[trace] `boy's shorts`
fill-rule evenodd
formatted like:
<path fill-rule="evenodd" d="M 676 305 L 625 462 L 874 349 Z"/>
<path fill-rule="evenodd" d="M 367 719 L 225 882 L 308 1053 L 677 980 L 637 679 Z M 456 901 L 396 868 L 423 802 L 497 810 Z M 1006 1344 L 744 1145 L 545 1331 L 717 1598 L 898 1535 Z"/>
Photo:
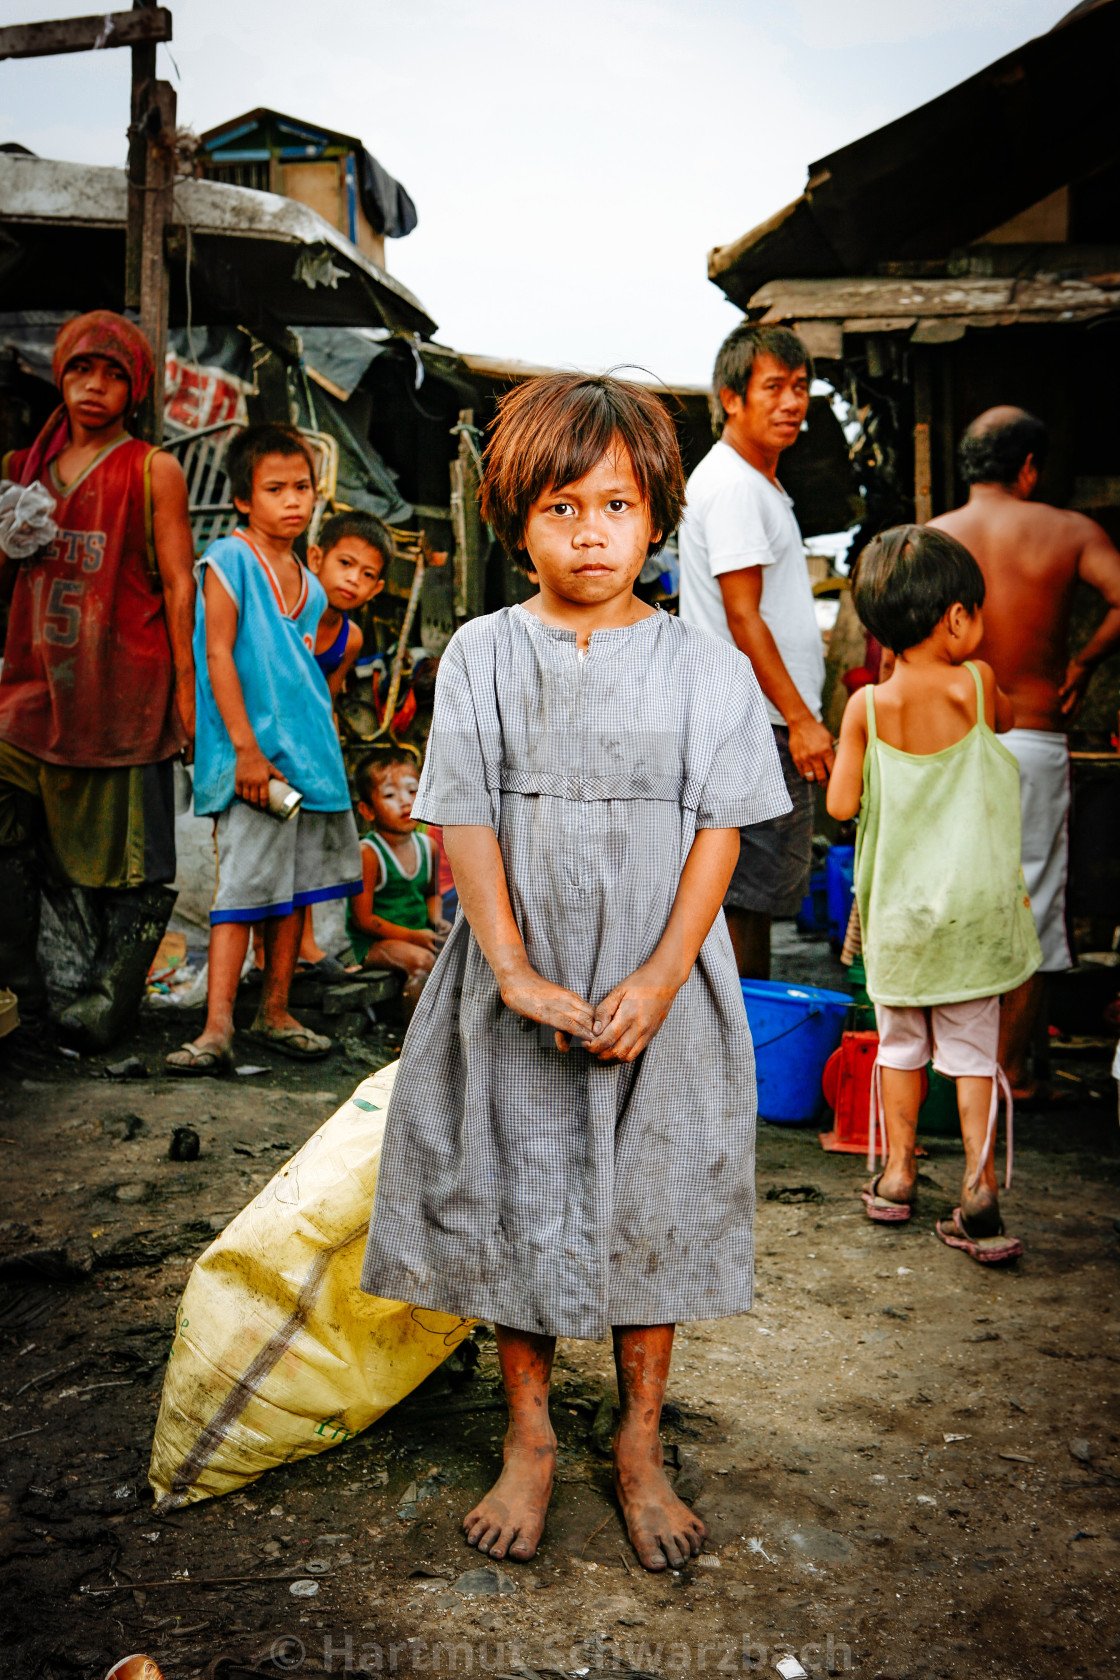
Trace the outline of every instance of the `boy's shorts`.
<path fill-rule="evenodd" d="M 948 1078 L 975 1077 L 994 1077 L 997 1064 L 1000 1003 L 999 995 L 926 1008 L 875 1006 L 879 1037 L 879 1065 L 906 1072 L 924 1068 L 932 1058 L 935 1070 Z"/>
<path fill-rule="evenodd" d="M 215 840 L 218 864 L 217 888 L 210 923 L 255 921 L 267 917 L 283 917 L 298 908 L 329 899 L 354 896 L 362 889 L 362 862 L 356 827 L 351 811 L 329 813 L 298 811 L 293 818 L 282 822 L 238 799 L 215 819 Z"/>

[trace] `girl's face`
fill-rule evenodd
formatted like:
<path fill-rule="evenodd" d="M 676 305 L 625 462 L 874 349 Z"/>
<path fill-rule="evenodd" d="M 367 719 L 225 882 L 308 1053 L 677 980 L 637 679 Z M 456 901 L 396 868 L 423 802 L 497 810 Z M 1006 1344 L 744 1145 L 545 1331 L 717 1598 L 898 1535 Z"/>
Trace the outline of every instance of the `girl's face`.
<path fill-rule="evenodd" d="M 635 480 L 628 452 L 619 442 L 581 479 L 560 487 L 551 487 L 532 504 L 526 523 L 524 544 L 542 595 L 582 605 L 602 604 L 630 593 L 645 561 L 650 543 L 660 539 L 661 533 L 652 531 L 649 510 Z"/>

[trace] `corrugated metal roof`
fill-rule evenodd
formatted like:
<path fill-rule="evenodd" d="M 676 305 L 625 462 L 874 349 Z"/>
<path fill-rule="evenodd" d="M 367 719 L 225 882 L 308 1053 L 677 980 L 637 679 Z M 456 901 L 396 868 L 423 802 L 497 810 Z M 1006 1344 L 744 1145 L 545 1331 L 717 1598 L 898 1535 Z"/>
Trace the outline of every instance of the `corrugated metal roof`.
<path fill-rule="evenodd" d="M 391 326 L 429 337 L 437 327 L 416 296 L 316 213 L 297 201 L 247 188 L 194 179 L 179 181 L 174 190 L 175 226 L 192 240 L 192 278 L 201 318 L 217 322 L 240 318 L 236 301 L 239 290 L 290 325 Z M 123 234 L 127 208 L 127 181 L 123 170 L 0 153 L 0 222 L 19 243 L 20 226 Z M 57 307 L 54 296 L 43 295 L 44 278 L 30 265 L 11 258 L 5 276 L 5 304 L 7 308 Z M 213 272 L 209 316 L 205 313 L 208 264 Z M 20 296 L 21 273 L 34 295 Z M 224 282 L 229 298 L 220 303 Z M 217 274 L 222 264 L 233 273 Z M 55 289 L 68 281 L 62 273 Z"/>
<path fill-rule="evenodd" d="M 812 165 L 804 194 L 737 240 L 710 252 L 708 275 L 741 308 L 768 280 L 874 272 L 880 263 L 940 259 L 978 239 L 1064 185 L 1120 158 L 1120 131 L 1115 121 L 1116 67 L 1120 60 L 1120 0 L 1100 0 L 1089 9 L 1078 8 L 1049 33 L 1030 41 L 942 95 Z"/>

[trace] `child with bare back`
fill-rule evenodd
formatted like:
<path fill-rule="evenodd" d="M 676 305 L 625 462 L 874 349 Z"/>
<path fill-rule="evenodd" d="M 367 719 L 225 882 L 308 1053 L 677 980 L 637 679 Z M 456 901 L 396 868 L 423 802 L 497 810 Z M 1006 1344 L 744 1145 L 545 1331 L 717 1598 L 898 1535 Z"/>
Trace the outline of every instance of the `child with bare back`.
<path fill-rule="evenodd" d="M 1013 708 L 987 664 L 971 659 L 983 636 L 984 578 L 971 554 L 954 537 L 931 527 L 905 526 L 882 533 L 860 555 L 852 596 L 862 623 L 896 658 L 889 678 L 854 694 L 846 709 L 827 799 L 829 814 L 842 821 L 860 813 L 854 875 L 869 993 L 875 1004 L 879 1034 L 875 1111 L 886 1130 L 886 1168 L 861 1192 L 869 1219 L 893 1225 L 910 1219 L 917 1185 L 915 1144 L 923 1072 L 932 1055 L 935 1069 L 956 1082 L 966 1164 L 960 1206 L 935 1228 L 941 1240 L 986 1264 L 1010 1261 L 1023 1252 L 1020 1241 L 1005 1234 L 999 1207 L 993 1148 L 1001 1084 L 1008 1104 L 1008 1185 L 1011 1171 L 1011 1094 L 997 1061 L 1000 995 L 1026 982 L 1042 958 L 1022 875 L 1018 764 L 994 733 L 1012 728 Z"/>
<path fill-rule="evenodd" d="M 486 457 L 481 513 L 539 588 L 532 599 L 462 626 L 441 659 L 427 757 L 412 815 L 441 825 L 461 907 L 408 1030 L 389 1110 L 363 1276 L 369 1292 L 493 1323 L 510 1414 L 500 1479 L 463 1519 L 467 1542 L 494 1559 L 533 1557 L 544 1530 L 556 1456 L 547 1400 L 556 1336 L 613 1340 L 622 1414 L 614 1449 L 616 1490 L 633 1547 L 646 1569 L 676 1568 L 702 1548 L 705 1524 L 675 1496 L 663 1472 L 659 1425 L 676 1320 L 724 1317 L 752 1306 L 755 1092 L 752 1047 L 721 903 L 738 854 L 738 828 L 790 809 L 760 690 L 744 655 L 634 597 L 637 574 L 679 520 L 685 483 L 669 414 L 652 393 L 610 377 L 557 374 L 527 382 L 504 399 Z"/>

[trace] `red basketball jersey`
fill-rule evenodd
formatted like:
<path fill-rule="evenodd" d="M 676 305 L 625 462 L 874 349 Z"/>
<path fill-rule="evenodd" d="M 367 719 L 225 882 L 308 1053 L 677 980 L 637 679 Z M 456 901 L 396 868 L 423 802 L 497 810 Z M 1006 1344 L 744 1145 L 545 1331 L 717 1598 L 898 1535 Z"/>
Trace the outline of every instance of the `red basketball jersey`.
<path fill-rule="evenodd" d="M 159 762 L 175 754 L 185 741 L 174 703 L 173 666 L 151 530 L 151 446 L 126 435 L 111 444 L 71 485 L 61 485 L 53 462 L 44 469 L 41 479 L 55 499 L 59 537 L 31 560 L 20 564 L 11 606 L 0 686 L 0 737 L 48 762 L 83 767 L 117 767 Z M 10 456 L 7 476 L 17 477 L 29 451 Z"/>

